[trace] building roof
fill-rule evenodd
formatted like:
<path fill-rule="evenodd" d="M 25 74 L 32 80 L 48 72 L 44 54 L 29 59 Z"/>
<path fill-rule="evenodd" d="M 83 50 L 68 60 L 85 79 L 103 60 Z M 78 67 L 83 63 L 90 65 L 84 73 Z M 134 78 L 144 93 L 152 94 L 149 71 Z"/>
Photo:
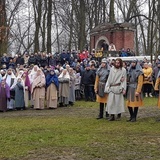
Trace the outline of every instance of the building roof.
<path fill-rule="evenodd" d="M 135 29 L 135 25 L 133 23 L 129 23 L 125 22 L 123 23 L 104 23 L 99 25 L 92 29 L 90 33 L 93 34 L 98 32 L 99 33 L 100 32 L 114 30 L 125 29 L 130 30 L 134 30 Z"/>

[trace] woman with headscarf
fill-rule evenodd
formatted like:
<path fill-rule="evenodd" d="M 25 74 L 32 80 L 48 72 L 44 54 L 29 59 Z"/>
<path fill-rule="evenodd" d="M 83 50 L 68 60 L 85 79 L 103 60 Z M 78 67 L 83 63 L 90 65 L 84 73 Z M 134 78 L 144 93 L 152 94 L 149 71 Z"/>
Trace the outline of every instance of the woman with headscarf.
<path fill-rule="evenodd" d="M 7 99 L 10 99 L 10 88 L 6 82 L 4 81 L 6 80 L 1 80 L 0 85 L 0 96 L 1 94 L 0 99 L 0 111 L 3 112 L 7 111 Z"/>
<path fill-rule="evenodd" d="M 32 87 L 31 92 L 34 103 L 34 109 L 39 109 L 37 110 L 44 109 L 45 92 L 45 86 L 46 82 L 45 80 L 45 76 L 41 69 L 38 69 L 35 78 L 32 83 Z"/>
<path fill-rule="evenodd" d="M 74 105 L 75 99 L 75 82 L 76 76 L 74 71 L 73 68 L 69 68 L 70 82 L 69 88 L 70 86 L 69 91 L 69 103 L 72 107 Z"/>
<path fill-rule="evenodd" d="M 52 109 L 57 108 L 57 103 L 58 97 L 57 93 L 58 94 L 59 85 L 58 78 L 56 74 L 53 69 L 51 69 L 49 74 L 47 75 L 46 80 L 47 93 L 46 97 L 47 103 L 47 108 Z"/>
<path fill-rule="evenodd" d="M 25 107 L 28 107 L 29 97 L 30 88 L 31 86 L 29 78 L 28 73 L 26 70 L 22 75 L 22 79 L 24 84 L 25 90 L 24 94 L 25 100 Z"/>
<path fill-rule="evenodd" d="M 38 67 L 38 65 L 37 65 L 33 66 L 33 67 L 29 72 L 28 76 L 29 78 L 30 84 L 32 87 L 32 84 L 37 74 L 37 70 L 41 68 Z M 30 99 L 30 103 L 32 108 L 34 107 L 34 102 L 31 95 L 31 92 L 29 92 Z"/>
<path fill-rule="evenodd" d="M 15 107 L 17 110 L 21 110 L 25 109 L 24 94 L 24 86 L 23 81 L 19 76 L 17 79 L 17 83 L 13 89 L 11 89 L 15 91 Z"/>
<path fill-rule="evenodd" d="M 60 107 L 67 106 L 69 102 L 69 85 L 70 77 L 68 72 L 67 69 L 64 69 L 61 74 L 60 74 L 58 78 L 59 82 L 59 97 L 58 95 L 59 99 L 59 103 Z"/>
<path fill-rule="evenodd" d="M 4 77 L 3 78 L 6 82 L 10 88 L 10 99 L 7 100 L 7 109 L 10 110 L 14 110 L 14 106 L 15 92 L 16 91 L 12 90 L 16 84 L 17 83 L 17 79 L 13 72 L 12 68 L 9 68 L 6 73 Z"/>

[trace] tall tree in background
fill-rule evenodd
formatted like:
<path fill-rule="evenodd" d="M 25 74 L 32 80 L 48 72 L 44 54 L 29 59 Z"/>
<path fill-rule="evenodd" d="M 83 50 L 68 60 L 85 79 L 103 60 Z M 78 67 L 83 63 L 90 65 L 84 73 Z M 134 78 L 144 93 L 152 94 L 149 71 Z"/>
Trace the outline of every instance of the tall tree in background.
<path fill-rule="evenodd" d="M 41 23 L 42 9 L 42 0 L 38 0 L 37 2 L 37 0 L 33 0 L 34 15 L 35 23 L 35 29 L 34 44 L 34 52 L 38 52 L 40 50 L 39 33 L 41 27 Z"/>
<path fill-rule="evenodd" d="M 116 22 L 115 18 L 115 14 L 114 9 L 115 0 L 110 0 L 110 5 L 109 18 L 109 22 L 111 23 L 115 23 Z"/>
<path fill-rule="evenodd" d="M 8 29 L 7 22 L 6 11 L 5 4 L 5 0 L 0 0 L 0 56 L 5 52 L 7 52 L 8 34 Z"/>
<path fill-rule="evenodd" d="M 52 0 L 48 0 L 48 8 L 47 23 L 47 52 L 50 53 L 51 53 L 51 33 L 52 19 Z"/>
<path fill-rule="evenodd" d="M 77 19 L 78 17 L 79 27 L 79 31 L 77 32 L 79 32 L 78 36 L 79 34 L 78 41 L 78 46 L 80 50 L 83 50 L 86 42 L 86 36 L 85 31 L 86 27 L 85 29 L 86 23 L 86 9 L 85 0 L 80 0 L 80 6 L 79 13 Z"/>

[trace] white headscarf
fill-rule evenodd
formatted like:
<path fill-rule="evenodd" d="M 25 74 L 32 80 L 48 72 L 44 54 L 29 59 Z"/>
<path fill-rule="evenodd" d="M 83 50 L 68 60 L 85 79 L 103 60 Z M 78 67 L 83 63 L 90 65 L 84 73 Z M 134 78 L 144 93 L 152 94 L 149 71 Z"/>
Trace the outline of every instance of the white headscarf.
<path fill-rule="evenodd" d="M 67 70 L 68 69 L 64 69 L 61 74 L 60 74 L 58 78 L 63 78 L 70 79 L 70 76 Z M 62 73 L 66 72 L 66 74 L 65 75 Z"/>
<path fill-rule="evenodd" d="M 30 83 L 32 84 L 34 79 L 36 78 L 37 72 L 40 68 L 36 65 L 35 65 L 31 71 L 28 76 L 29 76 Z M 37 67 L 37 71 L 33 70 L 36 68 L 34 67 Z"/>

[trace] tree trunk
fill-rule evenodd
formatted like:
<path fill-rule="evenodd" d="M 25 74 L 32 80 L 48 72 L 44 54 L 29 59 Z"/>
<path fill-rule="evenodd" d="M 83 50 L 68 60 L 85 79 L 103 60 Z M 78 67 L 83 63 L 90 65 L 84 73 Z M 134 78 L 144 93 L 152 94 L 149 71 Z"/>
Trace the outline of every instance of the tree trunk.
<path fill-rule="evenodd" d="M 85 13 L 86 12 L 85 9 L 85 0 L 80 0 L 80 13 L 78 18 L 80 19 L 79 24 L 80 27 L 79 32 L 79 45 L 78 45 L 80 50 L 82 51 L 84 48 L 86 40 L 85 29 L 85 25 L 86 21 L 84 20 L 86 20 Z"/>
<path fill-rule="evenodd" d="M 44 6 L 45 10 L 43 14 L 43 22 L 41 30 L 42 38 L 42 51 L 46 51 L 46 22 L 47 8 L 47 2 L 48 1 L 44 0 Z"/>
<path fill-rule="evenodd" d="M 72 1 L 72 5 L 70 6 L 72 6 L 71 10 L 70 21 L 69 26 L 70 30 L 69 37 L 69 41 L 68 48 L 70 52 L 72 48 L 72 44 L 73 32 L 73 15 L 74 5 L 73 0 Z"/>
<path fill-rule="evenodd" d="M 109 19 L 110 24 L 111 23 L 115 23 L 116 22 L 115 17 L 114 6 L 115 0 L 110 0 L 110 6 Z"/>
<path fill-rule="evenodd" d="M 52 19 L 52 0 L 48 0 L 48 8 L 47 23 L 47 52 L 50 53 L 51 53 L 51 33 Z"/>
<path fill-rule="evenodd" d="M 0 15 L 0 27 L 1 31 L 0 36 L 0 56 L 4 55 L 3 54 L 3 53 L 7 53 L 8 36 L 8 32 L 7 21 L 6 13 L 5 0 L 0 0 L 0 8 L 1 6 Z"/>
<path fill-rule="evenodd" d="M 55 1 L 53 2 L 54 8 L 54 13 L 55 19 L 56 29 L 57 33 L 56 31 L 56 38 L 57 36 L 56 40 L 57 38 L 57 43 L 58 53 L 60 53 L 60 48 L 59 39 L 59 35 L 58 24 L 57 15 L 57 11 Z"/>
<path fill-rule="evenodd" d="M 34 48 L 34 52 L 38 52 L 40 50 L 39 43 L 39 32 L 41 24 L 41 20 L 42 10 L 42 0 L 39 0 L 38 2 L 38 6 L 36 6 L 36 0 L 34 0 L 33 3 L 34 10 L 35 24 L 35 35 L 34 40 L 35 44 Z"/>

